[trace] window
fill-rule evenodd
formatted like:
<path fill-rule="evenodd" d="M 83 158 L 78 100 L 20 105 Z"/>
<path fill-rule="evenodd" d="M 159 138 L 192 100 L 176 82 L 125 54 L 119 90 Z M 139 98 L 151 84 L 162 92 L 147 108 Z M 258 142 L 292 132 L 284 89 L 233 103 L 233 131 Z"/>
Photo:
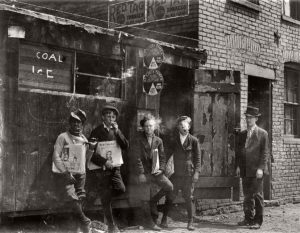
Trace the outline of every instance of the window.
<path fill-rule="evenodd" d="M 299 99 L 300 89 L 300 65 L 296 65 L 293 63 L 286 63 L 285 66 L 284 70 L 285 84 L 285 91 L 284 114 L 284 131 L 285 135 L 287 135 L 295 137 L 299 137 L 300 135 L 300 128 L 299 109 L 300 103 Z"/>
<path fill-rule="evenodd" d="M 283 3 L 283 13 L 284 15 L 296 20 L 300 20 L 300 1 L 298 0 L 284 0 Z"/>
<path fill-rule="evenodd" d="M 97 96 L 108 97 L 121 98 L 122 76 L 122 59 L 118 56 L 104 56 L 88 53 L 77 52 L 48 45 L 38 45 L 31 43 L 21 43 L 19 51 L 19 66 L 18 87 L 21 89 L 31 89 L 63 92 Z"/>
<path fill-rule="evenodd" d="M 255 11 L 260 12 L 261 10 L 261 8 L 259 4 L 259 0 L 230 0 L 230 1 L 248 8 L 249 9 L 251 9 Z"/>
<path fill-rule="evenodd" d="M 76 93 L 90 95 L 111 97 L 120 98 L 121 96 L 121 81 L 122 61 L 105 57 L 98 56 L 90 54 L 76 53 L 76 70 L 75 91 Z"/>
<path fill-rule="evenodd" d="M 247 1 L 255 4 L 259 4 L 259 0 L 247 0 Z"/>

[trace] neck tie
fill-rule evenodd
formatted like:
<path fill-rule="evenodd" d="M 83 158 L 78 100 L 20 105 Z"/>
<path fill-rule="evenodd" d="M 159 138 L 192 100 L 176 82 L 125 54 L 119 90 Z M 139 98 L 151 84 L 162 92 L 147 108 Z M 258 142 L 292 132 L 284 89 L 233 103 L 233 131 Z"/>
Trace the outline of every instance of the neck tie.
<path fill-rule="evenodd" d="M 245 144 L 245 148 L 247 148 L 249 144 L 249 140 L 251 136 L 251 130 L 247 130 L 247 136 Z"/>

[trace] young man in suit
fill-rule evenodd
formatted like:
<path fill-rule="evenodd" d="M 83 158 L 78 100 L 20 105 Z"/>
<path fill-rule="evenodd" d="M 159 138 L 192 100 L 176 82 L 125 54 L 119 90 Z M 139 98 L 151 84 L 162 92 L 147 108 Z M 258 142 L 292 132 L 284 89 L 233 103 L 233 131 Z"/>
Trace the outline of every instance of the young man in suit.
<path fill-rule="evenodd" d="M 191 231 L 195 229 L 193 225 L 194 212 L 195 212 L 194 208 L 193 193 L 195 184 L 198 180 L 201 166 L 201 158 L 200 145 L 197 138 L 193 136 L 189 133 L 191 122 L 191 118 L 187 116 L 182 116 L 177 119 L 177 131 L 173 140 L 170 145 L 170 155 L 173 154 L 174 166 L 174 173 L 170 179 L 173 184 L 174 189 L 171 193 L 166 196 L 166 201 L 163 213 L 163 216 L 161 224 L 162 227 L 167 228 L 167 217 L 168 213 L 179 190 L 182 190 L 183 196 L 185 200 L 186 204 L 186 208 L 188 213 L 188 220 L 187 229 Z"/>
<path fill-rule="evenodd" d="M 259 116 L 261 115 L 258 108 L 248 106 L 245 114 L 246 118 L 247 130 L 240 132 L 236 160 L 236 174 L 242 177 L 242 182 L 244 197 L 243 207 L 245 216 L 244 220 L 238 223 L 238 225 L 245 226 L 250 226 L 251 229 L 259 229 L 263 222 L 264 201 L 263 196 L 263 174 L 267 172 L 267 163 L 269 156 L 269 148 L 268 133 L 264 130 L 256 125 Z"/>
<path fill-rule="evenodd" d="M 148 182 L 157 184 L 161 189 L 159 192 L 150 199 L 150 203 L 144 203 L 143 209 L 144 211 L 146 223 L 150 229 L 157 231 L 162 229 L 156 225 L 156 221 L 158 217 L 158 214 L 156 208 L 157 203 L 163 196 L 172 191 L 173 186 L 169 179 L 164 175 L 166 161 L 163 144 L 162 140 L 154 134 L 156 123 L 154 116 L 150 115 L 146 115 L 140 122 L 141 127 L 143 128 L 143 132 L 140 133 L 135 140 L 131 145 L 130 155 L 134 158 L 139 182 L 142 183 Z M 159 162 L 159 166 L 155 166 L 158 158 Z M 151 220 L 153 215 L 154 220 L 155 221 Z"/>
<path fill-rule="evenodd" d="M 104 169 L 95 170 L 98 174 L 100 178 L 99 179 L 100 192 L 102 205 L 103 205 L 104 213 L 108 223 L 108 233 L 116 233 L 120 232 L 114 220 L 112 212 L 112 196 L 120 194 L 125 192 L 125 186 L 120 171 L 120 167 L 114 167 L 114 166 L 111 160 L 104 157 L 95 152 L 91 159 L 92 162 L 101 167 L 104 167 Z M 101 124 L 91 132 L 90 140 L 95 140 L 96 142 L 109 141 L 115 141 L 119 145 L 122 150 L 126 150 L 129 146 L 128 142 L 120 130 L 116 121 L 119 114 L 118 109 L 110 105 L 105 105 L 102 110 L 102 119 L 103 123 Z"/>

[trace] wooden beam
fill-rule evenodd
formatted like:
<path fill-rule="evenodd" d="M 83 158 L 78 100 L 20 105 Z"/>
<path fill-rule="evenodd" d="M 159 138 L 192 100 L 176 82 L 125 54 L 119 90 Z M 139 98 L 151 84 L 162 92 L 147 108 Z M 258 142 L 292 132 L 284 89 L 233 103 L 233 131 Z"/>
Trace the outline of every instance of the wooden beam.
<path fill-rule="evenodd" d="M 197 188 L 206 188 L 223 187 L 235 187 L 239 186 L 239 177 L 199 177 L 199 179 L 196 185 Z"/>

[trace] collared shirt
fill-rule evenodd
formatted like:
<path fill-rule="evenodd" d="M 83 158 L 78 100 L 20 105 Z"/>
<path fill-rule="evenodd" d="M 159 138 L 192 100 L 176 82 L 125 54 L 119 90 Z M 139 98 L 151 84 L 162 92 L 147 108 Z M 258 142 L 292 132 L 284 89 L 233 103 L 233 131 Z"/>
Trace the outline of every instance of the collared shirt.
<path fill-rule="evenodd" d="M 103 122 L 104 129 L 105 129 L 109 132 L 112 127 L 111 126 L 109 127 Z"/>
<path fill-rule="evenodd" d="M 151 147 L 154 135 L 149 135 L 151 136 L 146 135 L 149 146 Z"/>
<path fill-rule="evenodd" d="M 180 134 L 180 140 L 182 145 L 183 145 L 188 135 L 189 134 L 184 135 Z"/>

